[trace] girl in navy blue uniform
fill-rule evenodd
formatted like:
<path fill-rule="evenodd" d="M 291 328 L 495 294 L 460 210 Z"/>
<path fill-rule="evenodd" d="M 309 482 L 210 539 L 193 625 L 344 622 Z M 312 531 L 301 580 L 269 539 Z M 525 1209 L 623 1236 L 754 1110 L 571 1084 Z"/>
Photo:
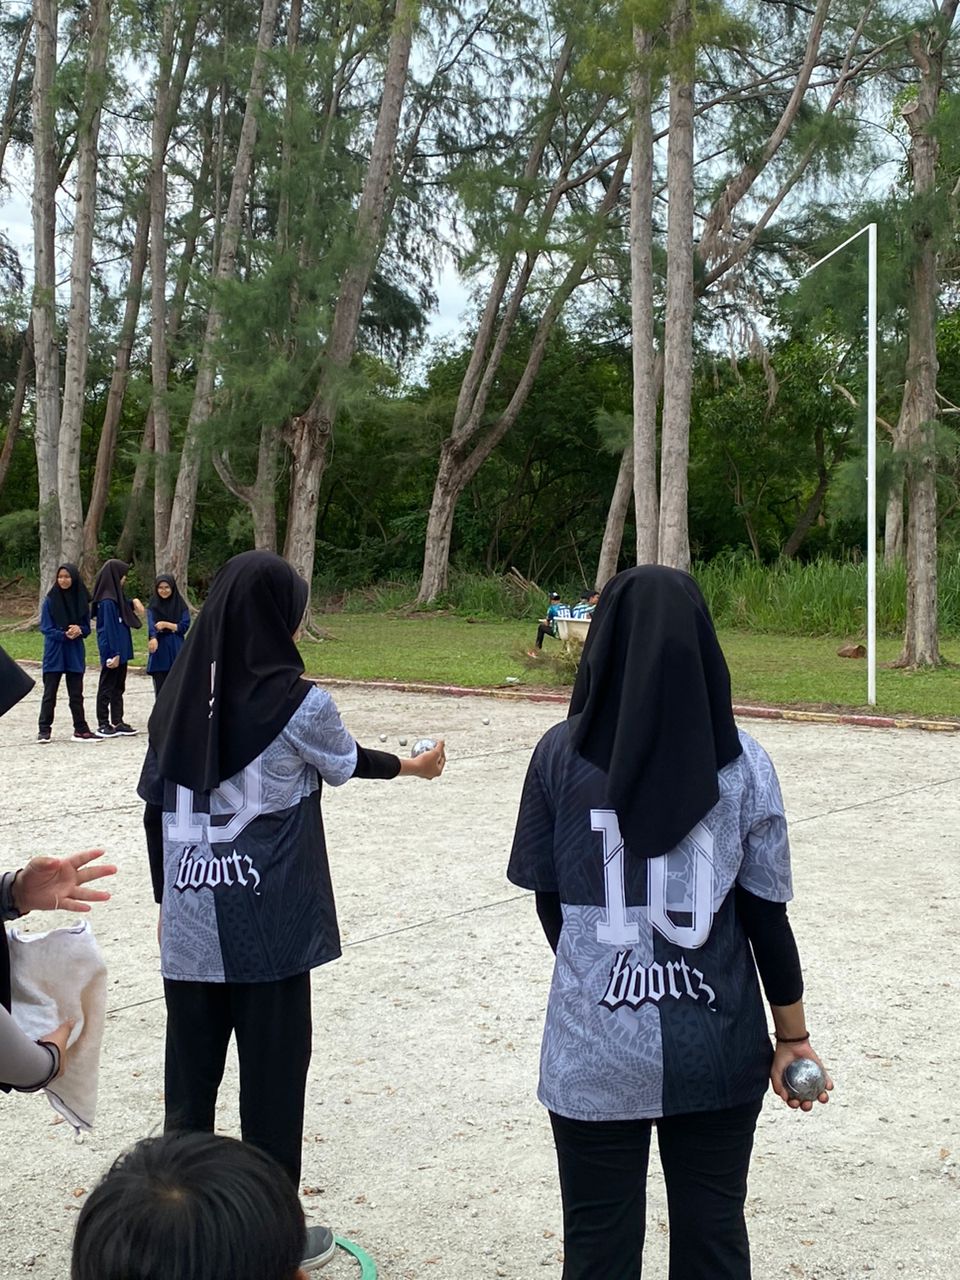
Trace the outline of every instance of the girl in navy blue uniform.
<path fill-rule="evenodd" d="M 101 664 L 101 670 L 96 702 L 98 726 L 97 737 L 127 736 L 138 732 L 123 720 L 123 701 L 128 663 L 133 656 L 132 629 L 140 627 L 144 609 L 140 601 L 127 599 L 123 590 L 129 566 L 121 560 L 111 559 L 103 565 L 95 582 L 93 596 L 93 615 L 96 621 L 97 641 Z"/>
<path fill-rule="evenodd" d="M 65 676 L 70 710 L 74 724 L 73 741 L 96 741 L 86 721 L 83 698 L 83 677 L 85 666 L 85 637 L 90 634 L 91 627 L 89 594 L 76 565 L 65 563 L 58 567 L 56 578 L 42 605 L 40 627 L 44 640 L 42 668 L 43 690 L 38 729 L 38 743 L 50 742 L 56 701 L 61 678 Z"/>
<path fill-rule="evenodd" d="M 182 645 L 190 624 L 189 610 L 180 594 L 173 575 L 161 574 L 156 578 L 154 593 L 147 605 L 148 647 L 147 671 L 152 678 L 157 696 Z"/>

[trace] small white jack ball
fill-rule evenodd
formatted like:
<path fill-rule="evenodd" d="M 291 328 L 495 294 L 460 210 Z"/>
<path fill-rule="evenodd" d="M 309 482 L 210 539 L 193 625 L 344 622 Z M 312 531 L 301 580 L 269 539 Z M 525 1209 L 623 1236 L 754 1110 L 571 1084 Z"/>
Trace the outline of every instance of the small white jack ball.
<path fill-rule="evenodd" d="M 427 752 L 431 751 L 436 747 L 437 743 L 435 739 L 427 737 L 416 740 L 411 750 L 411 758 L 415 758 Z"/>
<path fill-rule="evenodd" d="M 482 720 L 482 724 L 486 726 L 490 725 L 490 719 L 487 717 L 483 717 Z"/>
<path fill-rule="evenodd" d="M 382 733 L 379 736 L 379 742 L 383 743 L 387 742 L 387 735 Z"/>
<path fill-rule="evenodd" d="M 398 740 L 400 746 L 406 746 L 408 741 L 406 737 L 400 737 Z"/>

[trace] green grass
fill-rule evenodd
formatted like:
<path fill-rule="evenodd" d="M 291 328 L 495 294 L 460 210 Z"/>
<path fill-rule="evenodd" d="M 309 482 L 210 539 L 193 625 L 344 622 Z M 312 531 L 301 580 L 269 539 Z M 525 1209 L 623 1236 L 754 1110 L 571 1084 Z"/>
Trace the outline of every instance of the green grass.
<path fill-rule="evenodd" d="M 552 662 L 558 644 L 547 640 L 544 658 L 536 663 L 525 656 L 535 637 L 535 623 L 503 621 L 470 621 L 444 615 L 413 617 L 342 613 L 324 615 L 318 620 L 331 638 L 302 644 L 306 669 L 313 676 L 450 684 L 493 689 L 514 678 L 524 686 L 564 687 L 569 672 Z M 840 637 L 811 638 L 721 629 L 720 636 L 731 670 L 735 701 L 788 705 L 866 708 L 866 662 L 836 657 Z M 892 714 L 960 717 L 960 668 L 914 673 L 880 668 L 876 711 Z M 43 650 L 40 633 L 7 631 L 0 635 L 0 642 L 14 657 L 39 659 Z M 894 638 L 883 638 L 877 643 L 880 664 L 894 660 L 900 647 Z M 944 657 L 960 664 L 960 641 L 947 640 Z M 145 638 L 136 635 L 136 663 L 145 661 Z M 95 661 L 95 644 L 88 641 L 88 660 Z"/>

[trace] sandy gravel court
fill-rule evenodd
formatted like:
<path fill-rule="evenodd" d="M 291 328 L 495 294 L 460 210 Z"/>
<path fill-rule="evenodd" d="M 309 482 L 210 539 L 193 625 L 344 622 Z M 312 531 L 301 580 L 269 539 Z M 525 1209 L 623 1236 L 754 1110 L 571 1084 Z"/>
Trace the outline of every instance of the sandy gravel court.
<path fill-rule="evenodd" d="M 565 713 L 560 705 L 482 697 L 455 698 L 346 687 L 334 693 L 348 727 L 371 747 L 433 732 L 446 736 L 450 766 L 441 782 L 356 782 L 325 792 L 324 811 L 345 950 L 342 960 L 314 974 L 314 1055 L 308 1094 L 304 1187 L 309 1211 L 370 1251 L 384 1280 L 530 1280 L 559 1275 L 562 1245 L 555 1168 L 546 1117 L 535 1098 L 540 1031 L 552 960 L 529 896 L 512 888 L 504 873 L 522 780 L 531 749 L 543 731 Z M 745 725 L 774 756 L 791 823 L 796 895 L 791 914 L 806 969 L 808 1024 L 837 1081 L 834 1100 L 811 1117 L 790 1113 L 771 1095 L 760 1118 L 749 1205 L 756 1280 L 826 1280 L 868 1274 L 880 1280 L 955 1280 L 960 1273 L 960 1135 L 956 1084 L 960 1051 L 960 735 L 757 721 Z M 4 1225 L 0 1276 L 67 1280 L 70 1235 L 85 1193 L 119 1150 L 161 1126 L 163 1014 L 152 898 L 135 787 L 146 738 L 72 744 L 63 694 L 51 746 L 36 745 L 36 691 L 0 723 L 0 865 L 9 869 L 34 852 L 62 853 L 102 845 L 120 868 L 113 901 L 92 917 L 110 969 L 98 1128 L 79 1145 L 41 1097 L 0 1097 L 0 1200 Z M 665 1278 L 666 1216 L 659 1173 L 651 1178 L 646 1277 Z M 147 678 L 130 673 L 128 719 L 144 727 L 153 697 Z M 322 1274 L 332 1280 L 360 1276 L 356 1262 L 341 1254 Z M 233 1102 L 220 1111 L 223 1132 L 239 1132 Z M 35 929 L 67 921 L 46 914 L 30 919 Z"/>

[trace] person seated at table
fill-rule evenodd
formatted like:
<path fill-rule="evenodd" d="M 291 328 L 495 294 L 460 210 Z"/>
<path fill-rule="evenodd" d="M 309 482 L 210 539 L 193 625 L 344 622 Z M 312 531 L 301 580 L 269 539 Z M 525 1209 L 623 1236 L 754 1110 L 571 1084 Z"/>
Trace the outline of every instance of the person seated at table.
<path fill-rule="evenodd" d="M 599 591 L 595 589 L 582 593 L 580 600 L 573 608 L 571 616 L 575 619 L 590 619 L 599 600 Z"/>
<path fill-rule="evenodd" d="M 546 617 L 539 622 L 536 644 L 536 650 L 542 650 L 544 637 L 548 635 L 556 638 L 558 633 L 556 622 L 557 618 L 568 618 L 572 615 L 570 607 L 562 602 L 559 593 L 554 591 L 550 593 L 549 600 L 550 602 L 546 613 Z M 530 651 L 530 656 L 537 656 L 534 651 Z"/>

